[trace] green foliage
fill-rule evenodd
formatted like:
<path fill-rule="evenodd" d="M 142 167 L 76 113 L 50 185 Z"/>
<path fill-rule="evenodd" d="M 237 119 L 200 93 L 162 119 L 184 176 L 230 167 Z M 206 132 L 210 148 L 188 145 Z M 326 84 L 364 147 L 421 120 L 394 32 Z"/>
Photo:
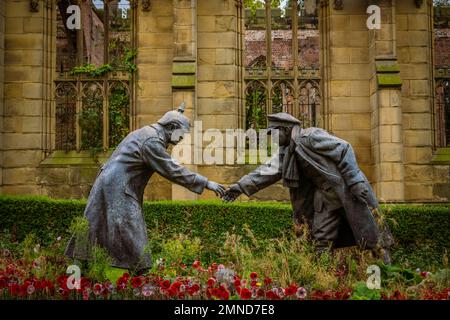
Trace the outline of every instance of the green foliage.
<path fill-rule="evenodd" d="M 104 64 L 98 67 L 92 64 L 86 64 L 82 66 L 77 66 L 72 69 L 71 72 L 72 75 L 85 74 L 89 76 L 94 78 L 102 76 L 113 70 L 113 67 L 109 64 Z"/>
<path fill-rule="evenodd" d="M 176 238 L 164 241 L 162 245 L 161 257 L 165 258 L 167 263 L 171 263 L 173 262 L 179 264 L 179 263 L 192 264 L 195 260 L 200 258 L 201 246 L 201 242 L 199 238 L 191 239 L 185 235 L 180 235 L 176 237 Z"/>
<path fill-rule="evenodd" d="M 251 10 L 252 14 L 255 14 L 256 10 L 256 9 L 260 9 L 265 7 L 264 0 L 244 0 L 243 3 L 245 8 L 249 8 Z M 271 7 L 274 8 L 280 7 L 281 3 L 281 0 L 271 0 Z"/>
<path fill-rule="evenodd" d="M 380 265 L 381 273 L 382 285 L 386 287 L 396 283 L 400 283 L 410 285 L 416 285 L 421 282 L 422 279 L 418 273 L 414 271 L 407 268 L 400 267 L 397 265 L 387 266 L 389 265 Z"/>
<path fill-rule="evenodd" d="M 366 284 L 365 282 L 357 282 L 354 287 L 354 289 L 352 295 L 350 299 L 353 300 L 379 300 L 381 299 L 381 295 L 380 290 L 373 289 L 369 289 Z"/>
<path fill-rule="evenodd" d="M 337 286 L 337 281 L 334 275 L 333 264 L 328 253 L 317 258 L 313 245 L 309 240 L 304 228 L 300 236 L 295 235 L 294 232 L 287 233 L 275 239 L 256 238 L 249 226 L 244 225 L 243 230 L 245 235 L 238 235 L 233 232 L 226 234 L 224 243 L 220 246 L 220 257 L 218 261 L 224 263 L 231 263 L 235 271 L 247 278 L 251 272 L 256 272 L 262 277 L 276 278 L 281 286 L 288 286 L 292 283 L 302 283 L 308 290 L 315 289 L 324 289 Z"/>
<path fill-rule="evenodd" d="M 246 129 L 252 128 L 258 131 L 262 128 L 267 128 L 267 121 L 265 109 L 266 97 L 265 92 L 257 88 L 255 90 L 251 90 L 246 96 Z"/>
<path fill-rule="evenodd" d="M 103 124 L 102 116 L 103 110 L 103 98 L 94 93 L 96 92 L 88 91 L 83 99 L 83 107 L 80 114 L 79 119 L 79 124 L 82 130 L 81 141 L 81 145 L 83 149 L 87 149 L 96 150 L 97 152 L 102 150 L 103 142 L 103 136 L 102 132 Z"/>
<path fill-rule="evenodd" d="M 438 271 L 430 276 L 430 280 L 436 284 L 438 290 L 442 290 L 450 287 L 450 269 L 446 268 L 448 269 L 443 269 Z"/>
<path fill-rule="evenodd" d="M 282 238 L 284 234 L 290 234 L 294 228 L 292 220 L 292 211 L 290 205 L 281 203 L 238 203 L 228 204 L 217 201 L 199 201 L 193 202 L 171 201 L 162 201 L 158 202 L 145 202 L 143 208 L 148 230 L 152 252 L 156 255 L 163 250 L 161 246 L 162 240 L 181 234 L 188 235 L 190 239 L 201 238 L 203 258 L 212 260 L 219 258 L 218 248 L 222 247 L 228 232 L 241 237 L 247 242 L 252 243 L 245 226 L 247 224 L 255 239 L 269 239 Z M 396 241 L 393 251 L 393 260 L 412 268 L 442 265 L 443 259 L 450 246 L 450 205 L 384 205 L 383 210 L 387 217 Z M 0 225 L 11 233 L 11 237 L 22 241 L 29 233 L 34 233 L 42 244 L 53 242 L 58 236 L 65 236 L 65 242 L 71 234 L 70 223 L 74 218 L 82 216 L 86 202 L 81 200 L 54 200 L 42 197 L 22 197 L 0 196 Z"/>
<path fill-rule="evenodd" d="M 135 50 L 131 50 L 127 49 L 125 52 L 124 61 L 124 68 L 127 72 L 131 74 L 135 72 L 137 69 L 137 67 L 135 63 L 135 59 L 137 55 L 137 51 Z"/>
<path fill-rule="evenodd" d="M 130 104 L 130 98 L 127 91 L 126 87 L 122 86 L 117 86 L 111 90 L 110 98 L 109 111 L 109 136 L 109 145 L 112 147 L 117 146 L 129 132 L 129 114 L 128 112 Z"/>
<path fill-rule="evenodd" d="M 110 270 L 110 266 L 112 259 L 108 253 L 105 249 L 98 246 L 93 246 L 91 252 L 91 257 L 88 263 L 88 269 L 87 276 L 93 279 L 97 279 L 100 281 L 105 281 L 108 277 L 108 273 Z"/>
<path fill-rule="evenodd" d="M 39 246 L 38 241 L 34 233 L 29 233 L 31 234 L 27 234 L 23 242 L 23 255 L 24 259 L 28 262 L 32 261 L 39 249 Z"/>

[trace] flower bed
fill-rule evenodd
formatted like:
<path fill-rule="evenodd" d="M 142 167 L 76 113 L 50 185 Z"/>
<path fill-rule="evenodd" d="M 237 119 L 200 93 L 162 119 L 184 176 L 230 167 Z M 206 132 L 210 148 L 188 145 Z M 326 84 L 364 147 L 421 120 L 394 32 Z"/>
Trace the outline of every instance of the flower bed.
<path fill-rule="evenodd" d="M 229 262 L 204 264 L 193 257 L 200 256 L 200 242 L 181 236 L 163 241 L 162 251 L 153 255 L 155 263 L 146 275 L 130 275 L 131 271 L 109 267 L 110 259 L 103 249 L 94 246 L 89 262 L 72 261 L 62 254 L 66 240 L 60 237 L 49 247 L 41 247 L 36 237 L 30 235 L 22 242 L 10 242 L 6 235 L 0 233 L 0 299 L 48 299 L 52 300 L 69 299 L 85 300 L 144 299 L 162 300 L 171 299 L 257 300 L 261 299 L 278 300 L 343 300 L 418 299 L 435 300 L 450 299 L 450 270 L 445 266 L 432 272 L 408 269 L 400 266 L 387 266 L 356 249 L 338 251 L 334 254 L 317 256 L 312 245 L 304 238 L 279 240 L 275 243 L 255 241 L 252 247 L 244 243 L 235 235 L 229 235 L 222 247 L 218 248 L 222 261 Z M 381 281 L 380 289 L 369 289 L 367 283 L 367 268 L 379 266 Z M 251 252 L 255 246 L 266 246 L 262 255 Z M 77 283 L 71 273 L 78 266 L 80 272 Z"/>
<path fill-rule="evenodd" d="M 246 300 L 253 299 L 280 300 L 284 299 L 311 300 L 333 300 L 364 299 L 405 300 L 409 298 L 428 300 L 443 300 L 450 299 L 450 287 L 439 291 L 432 287 L 418 289 L 414 296 L 410 296 L 406 293 L 399 290 L 390 293 L 382 291 L 361 296 L 360 289 L 345 288 L 338 290 L 314 290 L 310 292 L 302 286 L 294 283 L 286 287 L 277 285 L 277 281 L 269 278 L 260 278 L 256 272 L 251 273 L 245 280 L 223 265 L 213 264 L 205 269 L 201 267 L 200 262 L 196 261 L 191 267 L 181 266 L 188 275 L 171 278 L 164 274 L 158 275 L 132 276 L 128 273 L 123 273 L 115 282 L 108 279 L 101 282 L 84 277 L 80 277 L 79 288 L 70 289 L 70 284 L 74 284 L 66 274 L 56 275 L 52 278 L 38 278 L 33 275 L 33 270 L 37 267 L 36 263 L 28 264 L 22 260 L 0 259 L 0 282 L 0 297 L 11 299 L 78 299 L 86 300 L 125 299 L 207 299 L 220 300 L 239 299 Z M 423 282 L 428 276 L 422 272 Z"/>

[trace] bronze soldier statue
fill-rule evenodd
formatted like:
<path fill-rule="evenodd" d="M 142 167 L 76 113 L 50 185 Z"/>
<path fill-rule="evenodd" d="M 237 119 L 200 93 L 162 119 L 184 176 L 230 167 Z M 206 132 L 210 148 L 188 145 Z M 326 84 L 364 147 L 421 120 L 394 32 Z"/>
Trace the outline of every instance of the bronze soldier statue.
<path fill-rule="evenodd" d="M 166 150 L 170 144 L 176 145 L 190 129 L 189 119 L 183 115 L 184 104 L 177 110 L 169 111 L 156 123 L 131 132 L 118 146 L 107 162 L 102 166 L 89 195 L 87 205 L 84 213 L 89 222 L 89 243 L 98 245 L 106 249 L 113 259 L 112 266 L 137 270 L 145 270 L 151 267 L 151 253 L 145 253 L 144 249 L 148 242 L 146 225 L 144 219 L 142 208 L 144 190 L 151 176 L 156 172 L 172 182 L 180 185 L 198 194 L 202 193 L 205 188 L 214 191 L 219 197 L 224 194 L 225 188 L 221 185 L 209 180 L 205 177 L 189 170 L 179 164 L 168 154 Z M 86 250 L 77 252 L 76 237 L 72 237 L 66 249 L 66 255 L 81 259 L 86 258 Z"/>
<path fill-rule="evenodd" d="M 347 142 L 328 133 L 324 130 L 319 128 L 312 128 L 302 129 L 300 121 L 286 112 L 268 115 L 269 124 L 268 131 L 278 130 L 279 138 L 280 152 L 268 162 L 242 178 L 225 192 L 224 201 L 233 201 L 243 193 L 249 196 L 264 188 L 282 179 L 284 186 L 289 188 L 291 201 L 294 213 L 294 218 L 297 223 L 302 223 L 306 222 L 313 238 L 317 243 L 317 250 L 321 252 L 334 248 L 358 245 L 366 249 L 370 249 L 378 257 L 383 259 L 385 263 L 390 263 L 389 249 L 393 242 L 392 237 L 386 224 L 376 221 L 379 204 L 366 177 L 359 168 L 351 145 Z"/>

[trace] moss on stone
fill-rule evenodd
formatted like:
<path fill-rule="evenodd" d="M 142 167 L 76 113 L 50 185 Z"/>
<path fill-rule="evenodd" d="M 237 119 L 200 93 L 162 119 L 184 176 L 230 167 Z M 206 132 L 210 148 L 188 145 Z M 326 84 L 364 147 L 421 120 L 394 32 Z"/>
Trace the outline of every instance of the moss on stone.
<path fill-rule="evenodd" d="M 376 71 L 379 73 L 396 73 L 400 72 L 400 68 L 399 65 L 395 64 L 393 65 L 377 65 L 376 67 Z"/>
<path fill-rule="evenodd" d="M 196 67 L 195 63 L 174 63 L 172 69 L 172 73 L 175 74 L 195 74 L 196 72 Z"/>
<path fill-rule="evenodd" d="M 448 148 L 438 148 L 431 161 L 432 164 L 450 164 L 450 147 Z"/>
<path fill-rule="evenodd" d="M 194 88 L 195 86 L 196 79 L 195 75 L 173 75 L 172 78 L 172 87 L 177 88 Z"/>
<path fill-rule="evenodd" d="M 389 74 L 379 74 L 377 75 L 378 85 L 381 87 L 399 87 L 402 85 L 402 81 L 400 75 L 398 74 L 391 74 L 387 73 Z"/>

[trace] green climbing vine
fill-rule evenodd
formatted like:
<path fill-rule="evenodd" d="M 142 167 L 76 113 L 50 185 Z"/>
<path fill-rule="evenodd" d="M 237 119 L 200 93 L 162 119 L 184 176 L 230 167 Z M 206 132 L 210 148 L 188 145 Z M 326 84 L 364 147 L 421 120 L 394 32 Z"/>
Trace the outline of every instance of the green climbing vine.
<path fill-rule="evenodd" d="M 84 74 L 89 76 L 95 78 L 102 76 L 108 73 L 109 72 L 113 71 L 113 67 L 112 66 L 108 64 L 104 64 L 98 67 L 92 64 L 86 64 L 82 66 L 77 66 L 72 69 L 70 73 L 73 75 L 77 75 Z"/>
<path fill-rule="evenodd" d="M 82 101 L 83 106 L 79 118 L 79 124 L 82 130 L 81 139 L 81 147 L 90 151 L 95 156 L 103 150 L 103 97 L 99 88 L 93 84 L 88 86 L 88 89 L 84 94 Z M 128 89 L 126 85 L 119 81 L 112 81 L 110 89 L 108 93 L 109 103 L 108 109 L 109 125 L 109 147 L 113 148 L 118 145 L 123 138 L 129 133 L 129 117 L 130 97 Z M 97 67 L 92 64 L 74 67 L 71 71 L 71 75 L 85 75 L 91 78 L 98 78 L 113 72 L 124 71 L 128 73 L 130 81 L 133 74 L 137 69 L 135 62 L 137 54 L 136 50 L 125 49 L 120 60 L 116 59 L 113 64 L 104 64 Z"/>

